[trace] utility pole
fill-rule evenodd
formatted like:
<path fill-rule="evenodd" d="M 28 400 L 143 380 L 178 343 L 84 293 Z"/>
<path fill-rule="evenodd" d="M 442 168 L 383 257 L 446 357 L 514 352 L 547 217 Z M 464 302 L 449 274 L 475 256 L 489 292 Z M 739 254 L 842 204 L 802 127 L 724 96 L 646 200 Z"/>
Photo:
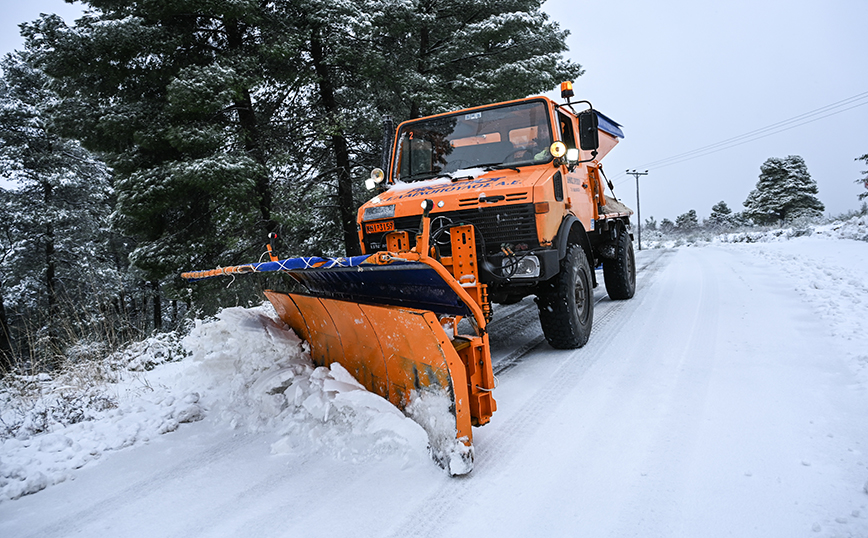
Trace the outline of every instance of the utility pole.
<path fill-rule="evenodd" d="M 626 173 L 634 176 L 636 180 L 637 202 L 636 201 L 637 209 L 638 233 L 638 250 L 642 251 L 641 240 L 641 213 L 640 209 L 639 186 L 639 177 L 641 176 L 648 175 L 648 170 L 645 170 L 645 172 L 639 172 L 634 169 L 632 171 L 628 169 Z"/>

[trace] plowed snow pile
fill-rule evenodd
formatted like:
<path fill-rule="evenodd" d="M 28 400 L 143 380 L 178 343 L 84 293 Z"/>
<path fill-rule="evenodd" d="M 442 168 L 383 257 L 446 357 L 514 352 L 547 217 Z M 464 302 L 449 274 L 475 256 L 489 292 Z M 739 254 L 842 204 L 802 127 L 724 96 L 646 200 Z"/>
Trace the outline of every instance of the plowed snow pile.
<path fill-rule="evenodd" d="M 158 345 L 136 346 L 136 357 L 124 357 L 127 364 L 158 364 L 151 372 L 124 371 L 118 373 L 116 382 L 99 387 L 97 395 L 105 410 L 89 410 L 86 418 L 49 421 L 47 433 L 34 434 L 25 422 L 44 422 L 50 408 L 58 415 L 54 398 L 65 389 L 61 380 L 45 376 L 31 381 L 39 386 L 39 396 L 25 402 L 16 401 L 10 393 L 3 394 L 3 421 L 24 420 L 15 437 L 4 439 L 0 448 L 0 501 L 20 497 L 73 477 L 73 471 L 111 451 L 144 443 L 160 435 L 176 430 L 180 424 L 204 420 L 214 421 L 230 429 L 274 432 L 276 440 L 272 446 L 272 453 L 325 451 L 342 460 L 357 461 L 386 457 L 410 460 L 427 460 L 428 438 L 424 430 L 384 399 L 366 391 L 338 363 L 329 368 L 314 368 L 303 343 L 279 321 L 269 306 L 251 309 L 235 308 L 223 310 L 214 321 L 200 322 L 181 343 L 190 356 L 182 361 L 160 364 L 164 359 L 148 355 L 162 348 Z"/>

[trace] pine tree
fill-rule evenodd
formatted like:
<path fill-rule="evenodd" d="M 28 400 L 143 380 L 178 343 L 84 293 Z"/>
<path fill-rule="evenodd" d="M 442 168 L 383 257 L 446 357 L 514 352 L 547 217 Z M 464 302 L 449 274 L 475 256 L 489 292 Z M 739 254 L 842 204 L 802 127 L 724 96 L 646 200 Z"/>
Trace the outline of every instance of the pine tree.
<path fill-rule="evenodd" d="M 0 175 L 19 184 L 16 189 L 4 192 L 3 282 L 1 291 L 6 292 L 2 308 L 29 314 L 29 321 L 41 344 L 38 354 L 49 361 L 59 349 L 57 338 L 60 325 L 68 315 L 81 316 L 93 305 L 100 290 L 110 289 L 118 276 L 104 265 L 108 236 L 105 231 L 111 207 L 111 192 L 107 168 L 77 142 L 59 136 L 51 126 L 49 111 L 58 101 L 43 73 L 32 67 L 24 53 L 5 56 L 2 62 L 4 76 L 0 85 Z"/>
<path fill-rule="evenodd" d="M 94 0 L 87 3 L 95 9 L 69 29 L 59 17 L 49 15 L 23 27 L 27 45 L 41 68 L 53 77 L 64 101 L 58 108 L 59 125 L 67 135 L 80 137 L 86 147 L 103 153 L 116 174 L 117 207 L 113 226 L 138 240 L 131 259 L 156 290 L 164 277 L 188 268 L 244 261 L 253 253 L 238 254 L 249 245 L 240 239 L 273 227 L 270 174 L 257 113 L 274 101 L 264 98 L 254 107 L 253 94 L 278 62 L 258 58 L 260 33 L 255 2 L 229 0 L 206 3 L 179 1 L 132 2 L 120 0 Z"/>
<path fill-rule="evenodd" d="M 299 36 L 304 36 L 316 79 L 313 116 L 319 119 L 322 136 L 336 180 L 339 217 L 348 254 L 358 253 L 355 217 L 359 200 L 354 196 L 354 170 L 380 166 L 380 118 L 387 114 L 400 121 L 429 114 L 496 101 L 514 99 L 553 88 L 561 81 L 579 77 L 582 67 L 562 59 L 567 32 L 561 31 L 540 8 L 541 2 L 534 0 L 495 2 L 487 0 L 425 0 L 410 2 L 403 0 L 370 0 L 363 2 L 307 1 L 303 14 L 292 17 Z"/>
<path fill-rule="evenodd" d="M 697 228 L 699 224 L 697 215 L 695 210 L 692 209 L 687 212 L 677 217 L 675 223 L 677 229 L 682 232 L 688 232 Z"/>
<path fill-rule="evenodd" d="M 13 246 L 15 242 L 13 238 L 15 234 L 10 212 L 6 209 L 9 205 L 9 193 L 6 189 L 0 188 L 0 207 L 5 208 L 0 213 L 0 376 L 12 370 L 14 364 L 11 335 L 11 329 L 6 312 L 5 288 L 8 269 L 6 262 L 14 253 Z"/>
<path fill-rule="evenodd" d="M 868 198 L 868 170 L 864 170 L 866 171 L 862 171 L 863 177 L 855 181 L 861 184 L 866 188 L 866 192 L 861 193 L 857 196 L 860 200 Z M 868 164 L 868 154 L 866 154 L 856 159 L 857 160 L 861 160 Z"/>
<path fill-rule="evenodd" d="M 350 255 L 358 251 L 355 211 L 365 193 L 355 188 L 368 169 L 381 163 L 381 116 L 391 114 L 398 120 L 545 91 L 582 73 L 579 65 L 563 60 L 566 33 L 546 17 L 539 0 L 412 0 L 280 0 L 266 3 L 253 0 L 217 0 L 205 3 L 188 0 L 86 0 L 92 11 L 72 28 L 50 15 L 24 27 L 28 46 L 65 96 L 62 125 L 66 134 L 80 133 L 84 146 L 104 153 L 117 176 L 118 208 L 115 225 L 139 241 L 132 260 L 154 282 L 185 268 L 248 261 L 261 243 L 250 238 L 283 222 L 289 244 L 332 252 L 337 237 Z"/>
<path fill-rule="evenodd" d="M 817 218 L 825 208 L 816 196 L 818 189 L 816 183 L 811 177 L 801 156 L 791 155 L 784 159 L 778 158 L 768 158 L 761 167 L 761 173 L 756 187 L 749 195 L 744 204 L 745 208 L 744 215 L 761 224 L 792 220 L 798 218 Z"/>
<path fill-rule="evenodd" d="M 392 111 L 397 118 L 406 119 L 502 100 L 513 99 L 552 89 L 564 80 L 573 80 L 582 74 L 581 66 L 563 58 L 568 32 L 562 30 L 541 10 L 541 0 L 512 0 L 493 2 L 489 0 L 422 0 L 411 2 L 400 0 L 381 0 L 372 17 L 382 61 L 377 65 L 380 75 L 376 80 L 384 90 L 401 99 L 388 99 L 393 103 L 400 103 L 402 108 Z"/>
<path fill-rule="evenodd" d="M 670 220 L 665 218 L 660 222 L 660 226 L 659 226 L 661 233 L 666 234 L 670 234 L 675 231 L 677 225 Z"/>
<path fill-rule="evenodd" d="M 706 222 L 710 226 L 717 229 L 731 227 L 734 221 L 734 218 L 732 214 L 732 211 L 728 206 L 725 201 L 721 201 L 712 206 L 710 215 Z"/>

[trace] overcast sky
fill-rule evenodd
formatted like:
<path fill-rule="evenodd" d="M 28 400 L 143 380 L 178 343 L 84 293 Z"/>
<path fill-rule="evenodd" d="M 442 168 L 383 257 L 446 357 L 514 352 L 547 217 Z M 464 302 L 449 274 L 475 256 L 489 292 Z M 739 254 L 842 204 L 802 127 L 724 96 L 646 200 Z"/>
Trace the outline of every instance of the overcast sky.
<path fill-rule="evenodd" d="M 587 70 L 575 83 L 577 98 L 590 100 L 594 106 L 623 125 L 626 138 L 604 161 L 604 168 L 622 199 L 635 208 L 635 179 L 625 174 L 626 169 L 650 170 L 640 180 L 642 218 L 671 219 L 693 208 L 702 218 L 708 215 L 712 205 L 722 200 L 737 212 L 757 180 L 761 165 L 767 158 L 801 154 L 819 187 L 819 197 L 831 215 L 860 207 L 857 194 L 865 190 L 854 182 L 868 166 L 855 158 L 868 152 L 868 0 L 732 0 L 711 3 L 692 0 L 606 0 L 602 1 L 548 0 L 543 8 L 570 33 L 569 56 Z M 17 23 L 36 19 L 41 12 L 58 13 L 70 23 L 81 14 L 81 3 L 70 5 L 60 0 L 0 0 L 3 16 L 0 25 L 0 54 L 22 46 Z M 764 137 L 689 160 L 674 157 L 732 139 L 775 125 L 773 129 L 752 134 Z"/>
<path fill-rule="evenodd" d="M 623 125 L 625 140 L 603 160 L 604 168 L 624 200 L 635 208 L 635 178 L 624 174 L 625 169 L 650 170 L 640 180 L 642 217 L 673 218 L 693 208 L 704 218 L 716 202 L 723 200 L 736 212 L 744 209 L 742 204 L 756 184 L 762 163 L 768 158 L 801 155 L 819 187 L 819 197 L 829 213 L 838 214 L 861 206 L 856 196 L 865 189 L 854 182 L 868 166 L 854 159 L 868 151 L 868 0 L 728 0 L 724 2 L 611 0 L 596 2 L 549 0 L 543 8 L 572 33 L 568 39 L 570 57 L 584 66 L 586 73 L 575 82 L 575 93 Z M 801 116 L 861 94 L 857 100 L 777 127 L 789 130 L 691 160 L 652 164 Z M 862 105 L 819 120 L 824 114 Z M 817 119 L 796 128 L 797 123 Z"/>

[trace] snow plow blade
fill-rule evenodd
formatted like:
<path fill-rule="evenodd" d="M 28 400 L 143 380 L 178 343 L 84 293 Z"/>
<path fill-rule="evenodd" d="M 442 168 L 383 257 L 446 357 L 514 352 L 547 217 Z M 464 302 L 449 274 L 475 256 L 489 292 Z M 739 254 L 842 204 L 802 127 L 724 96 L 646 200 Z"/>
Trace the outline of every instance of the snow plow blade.
<path fill-rule="evenodd" d="M 268 289 L 265 294 L 282 320 L 309 344 L 312 359 L 319 367 L 338 362 L 369 390 L 387 399 L 421 425 L 428 433 L 432 457 L 453 475 L 467 474 L 473 468 L 472 427 L 488 423 L 497 406 L 491 394 L 494 387 L 485 317 L 479 299 L 485 299 L 484 285 L 479 284 L 475 261 L 464 259 L 446 266 L 430 257 L 413 252 L 381 252 L 373 255 L 339 259 L 299 258 L 182 274 L 188 280 L 254 272 L 279 271 L 286 273 L 306 288 L 307 293 L 290 293 Z M 463 316 L 471 319 L 475 334 L 459 335 L 454 331 Z M 462 227 L 464 244 L 474 245 L 471 226 Z M 453 275 L 454 267 L 461 267 L 466 274 Z M 465 255 L 457 246 L 452 258 Z M 476 256 L 472 248 L 463 250 L 469 256 Z"/>

